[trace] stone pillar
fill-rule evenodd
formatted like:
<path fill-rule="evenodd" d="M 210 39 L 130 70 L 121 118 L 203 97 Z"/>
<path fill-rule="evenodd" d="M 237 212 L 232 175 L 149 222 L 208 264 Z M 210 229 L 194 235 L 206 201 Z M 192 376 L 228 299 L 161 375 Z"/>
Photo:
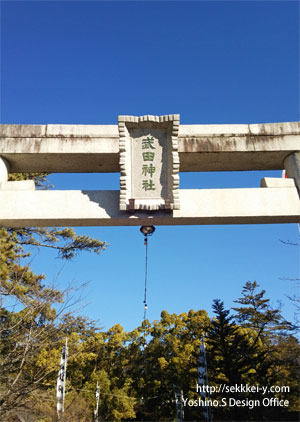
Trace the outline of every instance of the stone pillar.
<path fill-rule="evenodd" d="M 285 167 L 287 177 L 292 178 L 294 178 L 297 187 L 300 194 L 300 152 L 295 152 L 286 157 L 284 161 L 284 169 Z"/>
<path fill-rule="evenodd" d="M 3 182 L 7 182 L 8 178 L 9 169 L 9 165 L 8 161 L 4 158 L 0 156 L 0 186 Z"/>

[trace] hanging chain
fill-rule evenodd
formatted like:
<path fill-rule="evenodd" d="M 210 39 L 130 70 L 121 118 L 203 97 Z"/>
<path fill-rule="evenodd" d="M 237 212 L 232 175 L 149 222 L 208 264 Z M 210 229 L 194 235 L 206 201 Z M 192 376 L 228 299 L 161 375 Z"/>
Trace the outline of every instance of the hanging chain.
<path fill-rule="evenodd" d="M 145 274 L 144 293 L 144 302 L 143 300 L 144 306 L 144 321 L 146 318 L 147 308 L 147 282 L 148 264 L 148 242 L 147 235 L 145 235 L 144 243 L 145 247 Z"/>
<path fill-rule="evenodd" d="M 144 320 L 146 319 L 146 315 L 148 307 L 147 302 L 147 286 L 148 266 L 148 236 L 151 236 L 154 232 L 156 227 L 152 226 L 143 226 L 139 229 L 144 236 L 145 254 L 145 274 L 144 293 L 144 301 L 143 299 L 144 307 Z"/>

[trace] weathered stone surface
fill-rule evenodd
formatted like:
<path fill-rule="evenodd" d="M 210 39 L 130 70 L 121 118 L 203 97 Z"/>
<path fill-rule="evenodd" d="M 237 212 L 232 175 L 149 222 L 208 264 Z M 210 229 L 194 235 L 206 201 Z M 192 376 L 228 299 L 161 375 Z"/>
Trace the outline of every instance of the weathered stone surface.
<path fill-rule="evenodd" d="M 179 179 L 175 179 L 174 176 L 178 176 L 179 167 L 178 148 L 178 143 L 177 138 L 179 126 L 179 115 L 155 116 L 148 115 L 144 116 L 119 116 L 119 129 L 120 171 L 121 175 L 120 180 L 120 211 L 136 209 L 153 210 L 165 209 L 167 204 L 167 209 L 179 209 L 179 203 L 178 191 Z"/>
<path fill-rule="evenodd" d="M 112 138 L 118 137 L 118 129 L 116 125 L 50 125 L 50 124 L 46 126 L 46 132 L 47 136 L 56 137 L 70 137 L 81 138 L 79 137 L 88 138 L 96 138 L 100 137 L 107 138 L 113 137 Z"/>
<path fill-rule="evenodd" d="M 48 226 L 111 226 L 170 225 L 212 224 L 238 224 L 299 223 L 300 205 L 297 188 L 272 188 L 196 190 L 179 190 L 181 209 L 166 213 L 161 211 L 151 212 L 136 211 L 129 215 L 119 210 L 119 191 L 0 191 L 0 226 L 5 227 Z"/>
<path fill-rule="evenodd" d="M 119 172 L 119 134 L 117 125 L 50 125 L 46 126 L 18 125 L 0 125 L 0 154 L 10 162 L 11 172 Z M 190 171 L 270 170 L 283 169 L 286 157 L 295 152 L 300 150 L 300 135 L 299 122 L 286 122 L 254 125 L 181 125 L 179 129 L 178 146 L 181 172 Z"/>
<path fill-rule="evenodd" d="M 21 138 L 28 137 L 32 138 L 41 137 L 46 135 L 46 125 L 25 125 L 7 124 L 4 124 L 0 125 L 0 137 L 17 138 Z"/>
<path fill-rule="evenodd" d="M 249 126 L 249 130 L 250 134 L 268 136 L 276 135 L 299 134 L 300 130 L 300 122 L 284 122 L 280 123 L 270 123 L 254 124 L 250 124 Z"/>
<path fill-rule="evenodd" d="M 222 125 L 181 125 L 179 129 L 179 137 L 189 137 L 196 138 L 200 135 L 205 137 L 207 136 L 211 137 L 218 136 L 232 136 L 243 135 L 245 136 L 249 134 L 249 125 L 245 124 L 224 124 Z"/>
<path fill-rule="evenodd" d="M 293 178 L 300 193 L 300 152 L 295 152 L 290 155 L 285 159 L 284 164 L 286 171 L 287 176 Z"/>

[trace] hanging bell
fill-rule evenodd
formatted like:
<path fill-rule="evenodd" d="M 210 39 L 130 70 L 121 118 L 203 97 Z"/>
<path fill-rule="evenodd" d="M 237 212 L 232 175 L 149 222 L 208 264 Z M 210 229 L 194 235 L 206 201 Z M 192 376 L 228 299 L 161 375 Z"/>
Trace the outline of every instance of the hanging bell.
<path fill-rule="evenodd" d="M 141 226 L 140 230 L 142 234 L 144 234 L 145 237 L 148 236 L 152 235 L 154 232 L 155 231 L 155 227 L 153 226 Z"/>

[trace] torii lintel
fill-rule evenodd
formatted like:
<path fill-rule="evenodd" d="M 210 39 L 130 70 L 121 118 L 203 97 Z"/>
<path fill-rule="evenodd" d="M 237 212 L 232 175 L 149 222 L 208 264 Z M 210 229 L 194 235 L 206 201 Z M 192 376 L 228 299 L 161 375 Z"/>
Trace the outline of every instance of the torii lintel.
<path fill-rule="evenodd" d="M 299 223 L 300 207 L 299 195 L 300 185 L 300 122 L 233 125 L 179 125 L 179 115 L 161 116 L 119 116 L 119 125 L 0 125 L 0 227 L 40 226 L 150 225 L 215 224 Z M 7 182 L 8 172 L 120 172 L 120 191 L 36 191 L 32 181 Z M 179 190 L 178 171 L 212 171 L 267 170 L 286 169 L 287 178 L 262 178 L 261 186 L 248 189 Z"/>

